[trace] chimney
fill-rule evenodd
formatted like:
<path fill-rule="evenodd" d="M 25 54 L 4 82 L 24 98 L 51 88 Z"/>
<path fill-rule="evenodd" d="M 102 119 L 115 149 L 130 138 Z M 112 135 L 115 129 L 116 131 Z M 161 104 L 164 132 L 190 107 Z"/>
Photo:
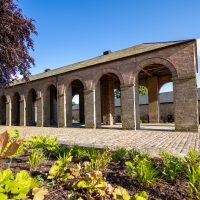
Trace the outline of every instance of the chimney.
<path fill-rule="evenodd" d="M 103 55 L 107 55 L 111 53 L 111 50 L 107 50 L 103 52 Z"/>

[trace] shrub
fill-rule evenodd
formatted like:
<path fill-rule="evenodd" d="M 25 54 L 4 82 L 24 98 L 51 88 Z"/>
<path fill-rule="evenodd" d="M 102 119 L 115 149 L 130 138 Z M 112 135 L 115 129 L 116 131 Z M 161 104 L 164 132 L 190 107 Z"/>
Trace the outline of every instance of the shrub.
<path fill-rule="evenodd" d="M 3 200 L 11 199 L 14 200 L 21 199 L 25 199 L 30 190 L 38 186 L 38 181 L 37 183 L 36 179 L 30 177 L 27 171 L 23 170 L 16 174 L 16 177 L 15 177 L 10 169 L 5 170 L 0 172 L 0 183 L 1 187 L 0 194 L 0 199 Z"/>
<path fill-rule="evenodd" d="M 58 143 L 57 138 L 50 137 L 46 136 L 33 136 L 35 137 L 31 137 L 26 143 L 26 147 L 28 151 L 39 150 L 43 151 L 46 156 L 49 156 L 59 148 L 59 144 Z"/>
<path fill-rule="evenodd" d="M 164 153 L 160 154 L 163 159 L 165 167 L 164 165 L 164 167 L 162 171 L 162 172 L 164 179 L 169 180 L 167 181 L 172 181 L 176 179 L 181 176 L 181 175 L 184 171 L 186 167 L 185 163 L 183 162 L 181 158 L 179 158 L 167 153 Z"/>
<path fill-rule="evenodd" d="M 127 174 L 130 178 L 134 179 L 139 182 L 142 186 L 148 186 L 153 182 L 157 180 L 157 174 L 158 174 L 156 170 L 155 170 L 151 161 L 146 159 L 143 159 L 139 160 L 135 163 L 130 162 L 126 162 L 125 164 L 128 168 L 128 172 Z"/>
<path fill-rule="evenodd" d="M 29 154 L 28 158 L 28 162 L 32 170 L 34 170 L 40 166 L 46 159 L 45 155 L 44 154 L 41 150 L 35 150 L 37 151 L 33 151 Z"/>
<path fill-rule="evenodd" d="M 112 156 L 112 161 L 115 162 L 119 162 L 120 161 L 127 156 L 127 150 L 123 148 L 119 148 L 121 149 L 116 149 L 118 150 L 113 151 Z"/>

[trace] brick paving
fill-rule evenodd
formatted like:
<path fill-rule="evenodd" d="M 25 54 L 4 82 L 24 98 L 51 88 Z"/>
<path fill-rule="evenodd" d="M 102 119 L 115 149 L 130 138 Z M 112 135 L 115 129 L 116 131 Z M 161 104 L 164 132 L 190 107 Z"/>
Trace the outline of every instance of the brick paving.
<path fill-rule="evenodd" d="M 100 129 L 74 128 L 65 128 L 33 127 L 12 127 L 0 126 L 0 133 L 9 128 L 16 128 L 20 130 L 20 132 L 26 139 L 31 136 L 40 135 L 49 135 L 53 137 L 57 137 L 60 143 L 71 145 L 90 146 L 98 148 L 103 148 L 107 147 L 113 149 L 120 148 L 122 147 L 128 149 L 134 148 L 141 151 L 146 152 L 154 156 L 163 151 L 171 153 L 177 155 L 183 156 L 187 153 L 189 149 L 194 148 L 200 153 L 200 133 L 186 132 L 174 132 L 174 126 L 170 124 L 169 125 L 163 124 L 156 125 L 152 124 L 144 124 L 141 126 L 141 130 L 134 131 L 126 130 L 121 130 L 120 125 L 116 125 L 113 127 L 108 127 L 106 126 Z"/>

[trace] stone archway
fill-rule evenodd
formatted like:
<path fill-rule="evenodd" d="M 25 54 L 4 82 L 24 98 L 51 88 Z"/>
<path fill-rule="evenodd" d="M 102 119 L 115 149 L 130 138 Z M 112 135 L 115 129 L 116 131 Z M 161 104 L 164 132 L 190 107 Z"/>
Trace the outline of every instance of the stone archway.
<path fill-rule="evenodd" d="M 12 119 L 11 124 L 15 126 L 19 126 L 20 124 L 20 96 L 18 92 L 16 92 L 13 97 L 12 100 L 12 115 L 11 113 Z"/>
<path fill-rule="evenodd" d="M 5 95 L 3 95 L 2 97 L 1 95 L 0 102 L 0 125 L 6 125 L 6 102 L 7 100 Z"/>
<path fill-rule="evenodd" d="M 96 83 L 96 108 L 97 114 L 96 112 L 97 122 L 98 126 L 105 125 L 114 125 L 117 121 L 117 115 L 115 107 L 115 102 L 119 101 L 119 106 L 121 102 L 121 96 L 120 87 L 121 83 L 120 79 L 116 74 L 112 73 L 106 73 L 99 77 L 99 78 Z M 115 99 L 116 91 L 118 92 L 118 99 Z M 121 110 L 119 114 L 120 116 L 120 122 L 121 120 Z"/>
<path fill-rule="evenodd" d="M 67 110 L 66 114 L 66 118 L 67 122 L 66 123 L 68 127 L 71 126 L 81 126 L 85 124 L 85 108 L 84 93 L 85 87 L 82 81 L 78 79 L 73 79 L 67 87 L 66 92 L 66 97 L 67 95 L 66 102 L 66 110 Z M 74 106 L 77 106 L 76 111 L 74 110 Z M 75 103 L 75 105 L 72 104 Z M 74 101 L 76 102 L 73 102 Z M 78 113 L 75 113 L 76 112 Z"/>
<path fill-rule="evenodd" d="M 152 63 L 148 65 L 141 69 L 141 70 L 138 74 L 138 81 L 139 85 L 145 82 L 147 86 L 148 90 L 148 110 L 149 122 L 152 123 L 159 123 L 160 121 L 160 116 L 159 91 L 160 87 L 163 83 L 163 80 L 167 81 L 172 81 L 172 74 L 169 68 L 161 64 L 159 64 L 151 62 Z"/>
<path fill-rule="evenodd" d="M 57 126 L 58 122 L 57 113 L 57 91 L 56 87 L 52 84 L 47 88 L 45 92 L 44 105 L 44 126 L 58 127 Z"/>
<path fill-rule="evenodd" d="M 36 126 L 37 122 L 37 106 L 36 101 L 37 95 L 36 91 L 32 88 L 28 93 L 26 105 L 26 120 L 27 120 L 26 122 L 27 126 Z"/>

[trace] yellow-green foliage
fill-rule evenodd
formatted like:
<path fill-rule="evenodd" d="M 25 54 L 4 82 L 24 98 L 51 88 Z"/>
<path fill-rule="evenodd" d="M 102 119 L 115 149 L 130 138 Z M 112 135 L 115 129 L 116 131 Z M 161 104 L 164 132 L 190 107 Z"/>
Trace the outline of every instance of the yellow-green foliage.
<path fill-rule="evenodd" d="M 58 160 L 53 164 L 49 172 L 48 180 L 49 179 L 54 179 L 58 181 L 59 182 L 61 182 L 67 180 L 69 177 L 69 173 L 66 172 L 69 170 L 69 166 L 72 160 L 71 152 L 69 152 L 63 156 L 59 156 Z"/>
<path fill-rule="evenodd" d="M 36 179 L 30 177 L 27 171 L 23 170 L 18 173 L 15 177 L 10 169 L 6 169 L 8 170 L 1 171 L 0 174 L 0 199 L 3 200 L 11 199 L 14 200 L 21 199 L 25 199 L 30 190 L 38 186 L 38 181 L 37 183 Z"/>

